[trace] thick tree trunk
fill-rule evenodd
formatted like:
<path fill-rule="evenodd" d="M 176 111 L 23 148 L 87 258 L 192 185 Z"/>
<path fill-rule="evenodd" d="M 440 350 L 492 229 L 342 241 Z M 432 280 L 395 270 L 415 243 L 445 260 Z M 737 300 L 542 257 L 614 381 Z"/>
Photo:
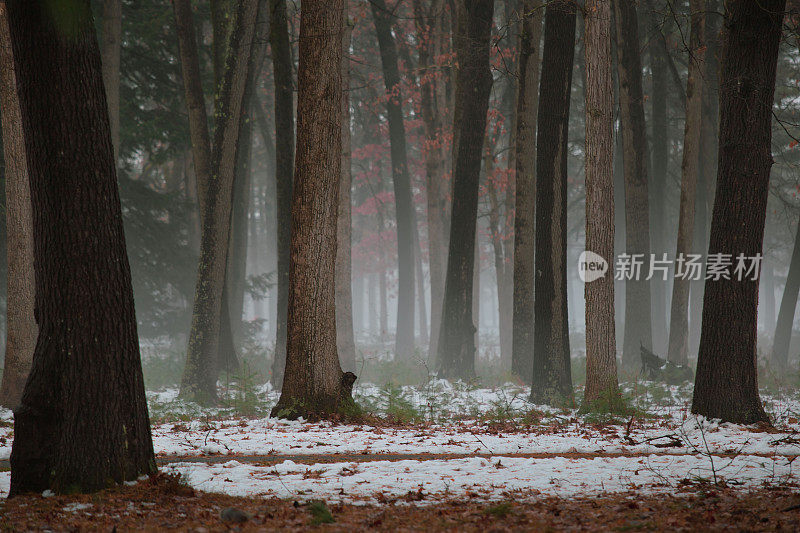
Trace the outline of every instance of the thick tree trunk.
<path fill-rule="evenodd" d="M 777 59 L 785 0 L 754 2 L 740 0 L 727 2 L 720 75 L 720 132 L 717 186 L 710 235 L 709 254 L 729 254 L 735 264 L 737 256 L 754 257 L 761 254 L 771 165 L 771 122 Z M 752 423 L 769 420 L 759 399 L 756 362 L 758 280 L 746 276 L 740 281 L 732 271 L 730 279 L 706 280 L 702 328 L 692 412 L 711 418 L 737 423 Z"/>
<path fill-rule="evenodd" d="M 681 168 L 681 185 L 680 206 L 676 252 L 675 258 L 685 257 L 693 252 L 693 242 L 697 179 L 698 175 L 702 112 L 702 91 L 703 85 L 705 42 L 704 41 L 706 0 L 691 0 L 689 5 L 691 25 L 689 48 L 689 68 L 686 93 L 687 99 L 682 163 Z M 688 313 L 690 280 L 682 277 L 676 272 L 673 283 L 673 292 L 671 302 L 668 360 L 679 365 L 688 365 Z"/>
<path fill-rule="evenodd" d="M 230 37 L 229 52 L 221 91 L 217 99 L 221 102 L 218 112 L 211 166 L 212 172 L 208 187 L 204 209 L 201 248 L 186 365 L 181 385 L 181 396 L 203 403 L 216 402 L 216 384 L 218 375 L 221 320 L 224 319 L 224 291 L 230 230 L 232 202 L 238 140 L 246 82 L 259 4 L 258 0 L 244 0 L 238 7 Z"/>
<path fill-rule="evenodd" d="M 613 95 L 611 70 L 611 17 L 610 0 L 589 0 L 585 7 L 586 119 L 586 249 L 608 260 L 614 253 L 614 192 L 613 161 L 614 147 L 612 134 L 613 126 Z M 603 398 L 611 399 L 618 393 L 614 312 L 614 277 L 611 270 L 602 277 L 585 284 L 586 348 L 586 383 L 583 408 L 589 409 Z"/>
<path fill-rule="evenodd" d="M 387 98 L 386 108 L 389 131 L 396 218 L 397 225 L 398 267 L 398 299 L 395 356 L 402 359 L 409 358 L 414 352 L 414 312 L 415 304 L 413 222 L 413 209 L 410 178 L 408 169 L 401 83 L 398 67 L 396 43 L 392 34 L 392 21 L 394 14 L 388 10 L 384 0 L 372 0 L 371 5 L 380 52 Z"/>
<path fill-rule="evenodd" d="M 0 4 L 0 108 L 2 112 L 2 129 L 5 172 L 7 255 L 6 345 L 2 383 L 0 387 L 0 405 L 14 410 L 19 404 L 32 362 L 37 336 L 37 325 L 34 313 L 34 301 L 35 297 L 33 224 L 31 210 L 31 201 L 21 114 L 14 71 L 14 61 L 5 4 Z"/>
<path fill-rule="evenodd" d="M 356 375 L 342 372 L 336 349 L 335 284 L 335 261 L 337 246 L 337 222 L 341 176 L 342 90 L 342 58 L 343 0 L 305 0 L 301 13 L 299 51 L 296 171 L 292 210 L 292 230 L 286 371 L 280 399 L 272 411 L 272 415 L 287 418 L 326 416 L 340 412 L 352 403 L 351 391 Z"/>
<path fill-rule="evenodd" d="M 635 3 L 629 0 L 614 0 L 616 33 L 617 39 L 621 130 L 623 142 L 623 161 L 625 185 L 626 253 L 632 256 L 636 254 L 643 263 L 643 271 L 649 267 L 650 248 L 647 167 L 647 141 L 643 103 L 641 58 L 637 16 Z M 650 284 L 645 273 L 636 279 L 627 279 L 625 283 L 625 325 L 622 362 L 624 369 L 636 370 L 640 355 L 640 345 L 652 350 L 652 332 Z"/>
<path fill-rule="evenodd" d="M 336 281 L 336 314 L 337 348 L 342 368 L 346 371 L 355 372 L 356 368 L 355 356 L 356 352 L 353 323 L 351 245 L 351 157 L 350 104 L 350 49 L 352 26 L 348 19 L 348 0 L 342 0 L 344 7 L 344 30 L 342 34 L 342 64 L 341 68 L 342 78 L 342 171 L 340 183 L 337 230 Z"/>
<path fill-rule="evenodd" d="M 454 173 L 452 219 L 450 227 L 449 247 L 440 337 L 438 347 L 440 375 L 448 379 L 473 377 L 475 370 L 475 347 L 474 336 L 477 330 L 473 322 L 472 306 L 475 244 L 481 156 L 492 77 L 489 65 L 489 51 L 494 0 L 465 0 L 462 5 L 464 20 L 459 29 L 464 32 L 458 39 L 464 45 L 457 47 L 460 80 L 470 80 L 470 84 L 458 81 L 456 102 L 461 102 L 461 115 L 454 127 L 459 127 Z"/>
<path fill-rule="evenodd" d="M 122 0 L 103 0 L 102 19 L 102 42 L 101 53 L 103 78 L 109 111 L 109 117 L 115 161 L 118 161 L 120 136 L 120 63 L 121 41 Z"/>
<path fill-rule="evenodd" d="M 800 289 L 800 222 L 799 222 L 785 286 L 782 297 L 774 334 L 771 358 L 771 362 L 777 370 L 786 370 L 788 366 L 788 357 L 798 296 Z"/>
<path fill-rule="evenodd" d="M 566 284 L 567 216 L 567 150 L 570 96 L 576 25 L 575 5 L 570 0 L 557 0 L 546 7 L 541 82 L 539 100 L 537 146 L 536 232 L 535 261 L 534 348 L 531 401 L 540 404 L 558 405 L 571 402 L 573 397 L 571 374 Z"/>
<path fill-rule="evenodd" d="M 519 35 L 519 68 L 518 73 L 519 93 L 517 102 L 515 142 L 516 178 L 514 233 L 512 354 L 511 373 L 529 384 L 533 373 L 534 292 L 535 218 L 536 186 L 535 170 L 536 158 L 536 129 L 538 114 L 540 37 L 542 29 L 543 11 L 542 2 L 538 0 L 525 0 L 523 4 L 522 28 Z"/>
<path fill-rule="evenodd" d="M 275 90 L 274 104 L 276 133 L 275 137 L 276 155 L 275 176 L 277 192 L 277 311 L 276 342 L 271 377 L 273 387 L 280 387 L 283 382 L 286 357 L 287 331 L 287 320 L 291 235 L 291 214 L 294 166 L 294 140 L 295 134 L 291 51 L 286 6 L 286 0 L 270 0 L 270 43 L 272 56 Z"/>
<path fill-rule="evenodd" d="M 70 34 L 66 37 L 61 19 L 55 20 L 49 2 L 6 1 L 26 150 L 32 206 L 36 289 L 36 315 L 40 329 L 31 371 L 15 419 L 10 495 L 51 490 L 61 493 L 93 491 L 156 471 L 141 369 L 130 270 L 126 252 L 113 149 L 98 46 L 89 1 L 72 1 L 61 6 L 69 10 Z"/>

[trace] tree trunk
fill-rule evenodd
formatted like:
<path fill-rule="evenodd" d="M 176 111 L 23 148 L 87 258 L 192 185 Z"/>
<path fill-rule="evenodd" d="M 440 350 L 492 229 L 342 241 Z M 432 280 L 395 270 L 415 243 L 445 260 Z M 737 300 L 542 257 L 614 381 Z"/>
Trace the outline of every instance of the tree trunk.
<path fill-rule="evenodd" d="M 335 259 L 337 248 L 337 222 L 341 176 L 343 4 L 342 0 L 306 0 L 301 11 L 299 50 L 296 171 L 292 210 L 292 230 L 286 371 L 280 399 L 272 411 L 272 416 L 287 418 L 326 416 L 340 412 L 352 403 L 351 391 L 356 375 L 341 370 L 336 345 L 335 288 Z"/>
<path fill-rule="evenodd" d="M 414 310 L 415 304 L 413 222 L 411 186 L 407 160 L 405 128 L 402 106 L 403 102 L 400 77 L 398 68 L 396 43 L 392 34 L 392 21 L 394 14 L 386 8 L 385 0 L 372 0 L 371 5 L 380 52 L 387 98 L 387 118 L 389 130 L 397 230 L 398 262 L 398 299 L 395 355 L 402 359 L 408 358 L 414 353 Z"/>
<path fill-rule="evenodd" d="M 766 332 L 774 331 L 776 326 L 776 317 L 775 313 L 776 309 L 774 279 L 774 272 L 772 262 L 765 257 L 762 267 L 763 291 L 763 296 L 764 316 L 763 320 L 764 328 Z"/>
<path fill-rule="evenodd" d="M 613 126 L 613 94 L 611 70 L 611 17 L 610 0 L 591 0 L 585 5 L 586 127 L 585 139 L 586 145 L 586 249 L 608 260 L 614 254 L 614 192 L 613 161 L 614 147 L 612 134 Z M 585 283 L 586 349 L 586 383 L 583 408 L 589 409 L 603 398 L 611 399 L 618 393 L 614 312 L 614 273 L 610 271 L 598 279 Z"/>
<path fill-rule="evenodd" d="M 691 25 L 689 48 L 689 68 L 686 93 L 687 99 L 683 149 L 680 206 L 676 252 L 675 258 L 685 257 L 693 252 L 693 239 L 697 181 L 699 162 L 702 110 L 702 81 L 704 65 L 705 41 L 704 37 L 706 0 L 691 0 L 689 5 Z M 677 275 L 677 271 L 673 283 L 673 291 L 671 305 L 668 360 L 679 365 L 688 365 L 688 312 L 690 280 Z"/>
<path fill-rule="evenodd" d="M 109 118 L 115 161 L 118 161 L 120 136 L 120 63 L 121 41 L 122 0 L 103 0 L 102 21 L 102 46 L 101 50 L 102 66 L 102 72 L 109 111 Z"/>
<path fill-rule="evenodd" d="M 2 112 L 2 129 L 5 171 L 7 263 L 6 340 L 4 367 L 0 392 L 0 405 L 14 410 L 18 405 L 31 367 L 37 336 L 37 324 L 34 314 L 34 301 L 35 297 L 33 224 L 31 210 L 31 201 L 21 114 L 14 71 L 14 61 L 5 4 L 0 4 L 0 108 Z"/>
<path fill-rule="evenodd" d="M 64 37 L 62 19 L 54 20 L 49 2 L 6 1 L 26 150 L 32 207 L 36 289 L 35 303 L 39 334 L 30 375 L 15 417 L 10 495 L 51 490 L 59 493 L 94 491 L 156 471 L 140 361 L 130 270 L 126 251 L 113 148 L 98 45 L 89 1 L 74 1 L 60 6 L 69 10 L 69 38 Z"/>
<path fill-rule="evenodd" d="M 776 369 L 785 371 L 788 367 L 788 360 L 789 350 L 792 334 L 795 312 L 797 306 L 798 294 L 800 290 L 800 222 L 799 222 L 785 286 L 782 297 L 774 334 L 771 358 L 771 362 Z"/>
<path fill-rule="evenodd" d="M 535 170 L 536 158 L 536 127 L 538 116 L 539 65 L 540 43 L 543 15 L 542 1 L 538 0 L 525 0 L 523 6 L 522 30 L 519 35 L 519 69 L 518 73 L 519 93 L 517 104 L 515 142 L 516 178 L 514 233 L 512 356 L 511 373 L 529 384 L 533 373 L 534 292 L 535 216 L 536 186 Z"/>
<path fill-rule="evenodd" d="M 708 248 L 710 217 L 717 171 L 718 138 L 719 48 L 719 36 L 722 18 L 719 0 L 707 0 L 706 29 L 705 33 L 706 41 L 705 66 L 703 96 L 703 116 L 701 123 L 700 160 L 698 174 L 698 185 L 695 224 L 694 253 L 707 254 Z M 690 290 L 692 313 L 690 321 L 690 353 L 695 360 L 698 352 L 702 322 L 702 304 L 704 297 L 704 280 L 693 281 Z"/>
<path fill-rule="evenodd" d="M 647 171 L 647 143 L 643 103 L 641 58 L 637 16 L 635 3 L 629 0 L 614 0 L 616 30 L 617 40 L 621 129 L 623 141 L 623 161 L 625 185 L 626 253 L 632 256 L 641 254 L 641 258 L 649 267 L 650 241 Z M 650 283 L 645 275 L 641 275 L 636 279 L 626 279 L 625 326 L 622 363 L 627 370 L 634 370 L 640 356 L 640 345 L 652 350 L 652 331 Z"/>
<path fill-rule="evenodd" d="M 668 176 L 670 143 L 667 110 L 668 106 L 668 90 L 667 51 L 660 41 L 662 19 L 648 2 L 650 23 L 650 33 L 648 42 L 652 87 L 650 102 L 651 106 L 651 134 L 652 144 L 651 161 L 652 177 L 650 189 L 652 251 L 660 258 L 668 249 L 665 232 L 665 190 Z M 653 319 L 653 348 L 656 353 L 664 353 L 668 344 L 667 321 L 667 292 L 668 282 L 656 277 L 652 284 L 653 308 L 655 312 Z"/>
<path fill-rule="evenodd" d="M 337 231 L 336 280 L 336 314 L 337 348 L 342 368 L 346 371 L 355 372 L 356 368 L 355 355 L 356 351 L 354 338 L 352 292 L 351 280 L 352 276 L 351 252 L 351 151 L 350 110 L 350 46 L 353 27 L 348 18 L 348 0 L 342 0 L 344 5 L 344 28 L 342 40 L 342 162 L 342 173 L 340 183 Z"/>
<path fill-rule="evenodd" d="M 286 357 L 287 331 L 287 320 L 291 235 L 291 216 L 294 164 L 294 140 L 295 136 L 291 50 L 286 7 L 286 0 L 270 0 L 270 43 L 272 56 L 275 90 L 274 105 L 276 133 L 275 137 L 276 155 L 275 176 L 277 192 L 277 318 L 275 351 L 272 368 L 271 381 L 273 387 L 280 387 L 283 382 Z"/>
<path fill-rule="evenodd" d="M 475 243 L 481 157 L 492 78 L 489 63 L 489 51 L 494 0 L 463 0 L 464 20 L 458 29 L 464 33 L 459 38 L 464 44 L 458 47 L 459 80 L 470 80 L 470 84 L 458 82 L 456 101 L 461 103 L 461 117 L 454 127 L 459 127 L 454 173 L 452 219 L 450 227 L 449 247 L 438 355 L 441 376 L 448 379 L 473 377 L 475 370 L 475 347 L 474 336 L 477 330 L 473 322 L 472 308 Z"/>
<path fill-rule="evenodd" d="M 229 240 L 237 147 L 248 68 L 259 4 L 258 0 L 244 0 L 238 7 L 230 37 L 229 52 L 221 91 L 218 97 L 220 104 L 217 120 L 211 166 L 212 172 L 208 187 L 204 209 L 201 248 L 187 357 L 181 388 L 181 396 L 206 404 L 216 402 L 216 385 L 219 368 L 220 324 L 224 317 L 224 291 Z"/>
<path fill-rule="evenodd" d="M 419 48 L 418 69 L 420 73 L 420 105 L 425 131 L 425 139 L 422 151 L 425 159 L 428 245 L 428 258 L 431 304 L 428 352 L 430 356 L 436 353 L 440 328 L 443 296 L 444 272 L 446 263 L 445 248 L 445 236 L 446 199 L 444 177 L 444 164 L 442 146 L 442 126 L 441 115 L 444 111 L 438 106 L 437 91 L 445 82 L 432 71 L 437 54 L 436 45 L 441 36 L 440 20 L 443 7 L 441 0 L 432 0 L 428 13 L 424 13 L 421 0 L 414 0 L 415 26 Z M 431 47 L 433 51 L 433 60 L 431 56 Z"/>
<path fill-rule="evenodd" d="M 734 261 L 740 253 L 749 258 L 761 254 L 771 165 L 771 122 L 777 59 L 785 0 L 754 2 L 740 0 L 727 2 L 720 77 L 720 141 L 717 184 L 710 235 L 709 254 L 730 254 Z M 747 277 L 740 282 L 732 272 L 731 279 L 706 280 L 702 328 L 692 412 L 728 422 L 749 424 L 768 420 L 759 399 L 756 360 L 758 280 Z"/>
<path fill-rule="evenodd" d="M 538 117 L 537 148 L 536 231 L 535 258 L 534 348 L 531 401 L 540 404 L 558 405 L 571 402 L 573 397 L 571 375 L 566 285 L 567 215 L 567 150 L 570 95 L 576 24 L 575 5 L 567 0 L 559 0 L 548 4 L 545 16 L 544 43 Z"/>

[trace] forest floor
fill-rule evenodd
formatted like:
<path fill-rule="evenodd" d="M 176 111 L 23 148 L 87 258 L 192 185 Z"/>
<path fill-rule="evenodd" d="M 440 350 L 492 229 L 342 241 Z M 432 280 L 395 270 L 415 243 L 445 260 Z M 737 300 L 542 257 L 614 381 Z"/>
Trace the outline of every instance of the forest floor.
<path fill-rule="evenodd" d="M 22 529 L 40 529 L 46 522 L 127 529 L 202 526 L 211 530 L 227 528 L 219 514 L 230 506 L 250 514 L 244 528 L 303 527 L 331 511 L 334 529 L 492 529 L 556 528 L 641 530 L 690 528 L 795 530 L 800 528 L 800 480 L 792 465 L 800 455 L 800 398 L 794 389 L 763 390 L 761 395 L 773 426 L 739 426 L 696 417 L 690 413 L 691 385 L 671 386 L 649 382 L 628 383 L 623 389 L 629 405 L 623 415 L 580 414 L 576 409 L 531 405 L 527 388 L 511 384 L 490 388 L 432 380 L 419 387 L 358 385 L 354 396 L 367 414 L 361 423 L 284 421 L 266 417 L 277 396 L 268 386 L 236 385 L 224 391 L 225 406 L 208 410 L 179 400 L 175 389 L 148 392 L 155 448 L 162 476 L 88 497 L 34 496 L 11 500 L 0 509 L 1 519 Z M 8 457 L 13 439 L 12 414 L 0 412 L 0 496 L 9 489 Z"/>

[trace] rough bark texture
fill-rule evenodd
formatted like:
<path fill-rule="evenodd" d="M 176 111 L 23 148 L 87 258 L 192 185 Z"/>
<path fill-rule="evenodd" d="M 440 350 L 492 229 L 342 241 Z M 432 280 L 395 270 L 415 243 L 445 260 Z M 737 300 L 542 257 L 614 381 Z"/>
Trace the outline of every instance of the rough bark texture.
<path fill-rule="evenodd" d="M 141 369 L 130 270 L 126 252 L 114 157 L 99 52 L 89 0 L 59 3 L 60 10 L 54 13 L 51 2 L 6 1 L 26 150 L 32 207 L 36 289 L 36 312 L 39 334 L 30 375 L 15 417 L 10 495 L 48 490 L 62 493 L 93 491 L 156 471 Z"/>
<path fill-rule="evenodd" d="M 584 12 L 585 27 L 586 101 L 586 175 L 586 249 L 606 258 L 612 257 L 614 249 L 614 196 L 613 159 L 614 147 L 612 135 L 613 125 L 613 97 L 611 67 L 611 17 L 610 0 L 588 0 Z M 586 383 L 583 407 L 591 409 L 592 404 L 605 397 L 609 399 L 618 392 L 614 311 L 614 278 L 610 270 L 605 276 L 585 284 L 586 344 Z"/>
<path fill-rule="evenodd" d="M 414 311 L 415 307 L 413 221 L 411 187 L 407 158 L 405 129 L 402 106 L 403 102 L 398 64 L 397 48 L 392 32 L 392 21 L 395 15 L 388 10 L 384 0 L 374 0 L 370 2 L 379 46 L 387 99 L 387 120 L 389 129 L 390 145 L 397 231 L 398 261 L 398 299 L 395 356 L 401 358 L 407 358 L 414 354 Z"/>
<path fill-rule="evenodd" d="M 542 29 L 543 11 L 542 2 L 538 0 L 526 0 L 523 4 L 522 28 L 519 35 L 518 98 L 517 102 L 515 142 L 516 178 L 514 233 L 512 356 L 511 372 L 526 383 L 530 383 L 533 370 L 534 292 L 535 219 L 536 181 L 535 177 L 536 151 L 536 128 L 538 116 L 540 39 Z"/>
<path fill-rule="evenodd" d="M 286 368 L 281 396 L 271 416 L 294 418 L 301 416 L 308 418 L 338 413 L 352 403 L 351 392 L 356 375 L 342 372 L 336 349 L 335 290 L 335 261 L 337 245 L 337 222 L 341 173 L 343 0 L 306 0 L 301 11 L 299 51 L 296 172 L 293 196 L 289 307 Z"/>
<path fill-rule="evenodd" d="M 531 402 L 554 405 L 572 402 L 572 394 L 566 281 L 567 223 L 567 151 L 569 112 L 576 23 L 575 5 L 569 0 L 558 0 L 547 4 L 544 27 L 544 42 L 538 116 L 537 146 L 536 227 L 535 260 L 534 346 Z"/>
<path fill-rule="evenodd" d="M 452 219 L 450 227 L 449 247 L 440 337 L 438 349 L 439 374 L 445 378 L 471 378 L 475 371 L 475 328 L 472 310 L 475 243 L 481 158 L 492 77 L 489 66 L 489 51 L 494 0 L 467 0 L 462 4 L 464 22 L 458 26 L 463 33 L 458 39 L 465 44 L 457 47 L 460 80 L 470 80 L 469 84 L 458 82 L 456 101 L 461 103 L 461 117 L 454 127 L 460 128 L 454 172 Z"/>
<path fill-rule="evenodd" d="M 356 352 L 353 323 L 351 245 L 351 142 L 350 119 L 350 49 L 352 26 L 348 19 L 348 0 L 342 0 L 344 7 L 344 29 L 342 36 L 342 170 L 340 186 L 337 227 L 336 284 L 336 312 L 337 348 L 342 368 L 346 371 L 352 372 L 356 370 L 355 356 Z"/>
<path fill-rule="evenodd" d="M 271 382 L 274 387 L 280 387 L 283 382 L 284 370 L 286 360 L 287 322 L 291 236 L 291 217 L 294 165 L 294 140 L 295 136 L 291 50 L 286 7 L 286 0 L 270 0 L 270 41 L 275 89 L 274 105 L 276 133 L 275 137 L 276 155 L 275 175 L 277 194 L 277 313 L 276 340 L 271 377 Z"/>
<path fill-rule="evenodd" d="M 691 24 L 689 48 L 689 67 L 686 92 L 687 96 L 683 151 L 681 170 L 681 187 L 677 242 L 675 258 L 693 253 L 693 239 L 695 220 L 696 191 L 699 167 L 699 157 L 702 116 L 702 97 L 704 66 L 705 42 L 704 35 L 706 0 L 691 0 L 689 8 Z M 688 365 L 688 340 L 689 336 L 688 321 L 690 280 L 675 276 L 671 304 L 668 356 L 669 361 L 681 365 Z"/>
<path fill-rule="evenodd" d="M 635 3 L 629 0 L 614 0 L 616 34 L 617 38 L 620 111 L 621 128 L 623 144 L 623 160 L 625 187 L 626 254 L 643 254 L 643 261 L 649 261 L 650 248 L 647 167 L 647 141 L 643 103 L 641 58 L 637 16 Z M 650 283 L 644 274 L 637 279 L 627 280 L 625 284 L 625 326 L 622 363 L 627 370 L 634 370 L 639 360 L 640 345 L 652 350 L 652 331 Z"/>
<path fill-rule="evenodd" d="M 781 300 L 774 336 L 771 357 L 772 364 L 779 370 L 784 370 L 788 368 L 788 358 L 796 306 L 800 289 L 800 222 L 799 222 L 785 286 Z"/>
<path fill-rule="evenodd" d="M 186 364 L 181 385 L 181 396 L 203 403 L 216 402 L 216 383 L 219 370 L 220 322 L 225 318 L 223 311 L 225 304 L 224 291 L 230 230 L 233 191 L 240 124 L 249 63 L 259 4 L 258 0 L 244 0 L 238 7 L 230 37 L 229 50 L 221 92 L 218 97 L 220 104 L 217 119 L 211 165 L 212 172 L 208 187 L 204 208 L 201 247 Z"/>
<path fill-rule="evenodd" d="M 7 259 L 6 344 L 2 383 L 0 390 L 0 405 L 12 409 L 18 406 L 30 370 L 37 337 L 37 325 L 34 314 L 35 281 L 34 275 L 33 227 L 30 192 L 23 133 L 6 8 L 5 4 L 0 4 L 0 108 L 2 112 L 2 125 L 6 205 Z"/>
<path fill-rule="evenodd" d="M 720 88 L 720 132 L 717 185 L 710 235 L 709 254 L 720 253 L 753 257 L 762 252 L 770 169 L 773 161 L 771 154 L 771 121 L 777 58 L 785 0 L 755 1 L 739 0 L 726 3 L 725 28 L 721 61 Z M 693 413 L 736 423 L 753 423 L 768 420 L 759 398 L 756 359 L 758 281 L 750 278 L 740 281 L 731 273 L 731 280 L 706 281 L 701 338 L 692 408 Z"/>
<path fill-rule="evenodd" d="M 101 49 L 102 67 L 102 72 L 109 112 L 109 118 L 115 161 L 118 160 L 120 136 L 120 63 L 121 41 L 122 0 L 104 0 L 102 14 L 102 45 Z"/>

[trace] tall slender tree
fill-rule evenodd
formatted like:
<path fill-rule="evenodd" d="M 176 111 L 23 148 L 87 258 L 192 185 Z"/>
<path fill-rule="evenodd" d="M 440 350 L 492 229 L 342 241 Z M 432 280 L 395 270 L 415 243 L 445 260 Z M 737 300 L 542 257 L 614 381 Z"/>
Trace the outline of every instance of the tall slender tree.
<path fill-rule="evenodd" d="M 614 249 L 614 195 L 613 162 L 614 147 L 612 134 L 613 126 L 613 97 L 611 69 L 611 15 L 610 0 L 589 0 L 584 7 L 585 32 L 586 97 L 586 249 L 606 258 L 612 257 Z M 583 407 L 589 408 L 604 396 L 612 397 L 618 392 L 614 311 L 614 279 L 609 271 L 605 276 L 585 284 L 586 316 L 586 383 Z"/>
<path fill-rule="evenodd" d="M 737 256 L 754 257 L 762 252 L 770 169 L 773 162 L 771 151 L 771 123 L 777 61 L 785 0 L 760 1 L 736 0 L 726 3 L 720 79 L 720 133 L 717 183 L 711 227 L 709 254 L 729 254 L 735 263 Z M 710 279 L 706 281 L 701 338 L 692 408 L 693 413 L 736 423 L 754 423 L 769 420 L 759 399 L 756 360 L 758 280 L 730 272 L 730 278 Z"/>
<path fill-rule="evenodd" d="M 277 215 L 277 312 L 276 341 L 271 376 L 271 382 L 274 387 L 281 387 L 283 380 L 286 357 L 287 325 L 287 315 L 289 292 L 289 275 L 291 236 L 291 215 L 294 167 L 294 121 L 293 72 L 287 13 L 286 0 L 270 0 L 270 43 L 272 55 L 274 83 L 275 87 L 274 102 L 276 135 L 275 140 L 276 163 L 275 168 Z"/>
<path fill-rule="evenodd" d="M 414 220 L 410 178 L 408 167 L 404 119 L 402 106 L 403 101 L 398 62 L 397 46 L 392 31 L 393 11 L 389 10 L 384 0 L 371 0 L 371 6 L 380 52 L 387 101 L 386 106 L 389 131 L 397 233 L 398 261 L 398 302 L 395 352 L 399 358 L 409 358 L 414 352 L 414 311 L 415 307 L 414 260 Z"/>
<path fill-rule="evenodd" d="M 614 0 L 614 8 L 617 43 L 621 131 L 623 144 L 623 162 L 625 189 L 626 247 L 625 252 L 640 261 L 645 272 L 649 266 L 650 236 L 647 166 L 647 141 L 643 102 L 641 57 L 636 4 L 629 0 Z M 625 321 L 622 364 L 628 370 L 634 369 L 639 359 L 640 345 L 652 349 L 652 322 L 650 282 L 645 274 L 637 275 L 634 271 L 631 279 L 627 279 L 625 285 Z"/>
<path fill-rule="evenodd" d="M 676 251 L 676 258 L 685 257 L 693 251 L 693 236 L 695 228 L 695 216 L 696 192 L 699 168 L 701 127 L 703 113 L 702 102 L 705 43 L 704 37 L 706 4 L 705 0 L 691 0 L 689 5 L 691 25 L 689 47 L 689 69 L 686 92 L 687 97 L 681 177 L 680 209 Z M 676 272 L 671 302 L 668 359 L 677 364 L 688 365 L 688 346 L 689 334 L 688 321 L 690 280 Z"/>
<path fill-rule="evenodd" d="M 156 472 L 141 366 L 130 271 L 126 251 L 113 148 L 98 44 L 89 0 L 69 0 L 59 3 L 57 11 L 49 1 L 9 0 L 7 6 L 31 194 L 36 286 L 36 309 L 39 332 L 32 368 L 15 419 L 10 495 L 51 490 L 58 492 L 87 492 Z"/>
<path fill-rule="evenodd" d="M 534 292 L 535 212 L 536 190 L 535 170 L 536 156 L 536 127 L 538 116 L 540 42 L 544 9 L 540 0 L 524 0 L 522 18 L 518 41 L 519 54 L 518 67 L 518 93 L 516 114 L 515 151 L 516 170 L 515 175 L 516 188 L 515 199 L 513 275 L 513 315 L 511 372 L 526 383 L 530 383 L 533 371 Z"/>
<path fill-rule="evenodd" d="M 2 127 L 6 203 L 7 259 L 6 339 L 3 375 L 0 387 L 0 405 L 14 409 L 19 404 L 32 362 L 37 336 L 37 325 L 34 313 L 35 281 L 34 277 L 33 224 L 31 212 L 31 202 L 21 113 L 19 104 L 7 15 L 6 4 L 0 4 L 0 109 L 2 113 Z"/>
<path fill-rule="evenodd" d="M 800 289 L 800 221 L 798 226 L 786 280 L 774 333 L 771 360 L 772 364 L 779 370 L 785 370 L 788 366 L 789 349 L 792 333 L 796 306 Z"/>
<path fill-rule="evenodd" d="M 339 412 L 353 401 L 351 395 L 355 374 L 342 372 L 337 352 L 335 314 L 335 262 L 328 259 L 336 256 L 337 242 L 337 222 L 341 173 L 343 0 L 306 0 L 301 11 L 299 48 L 297 149 L 292 211 L 292 234 L 286 370 L 280 398 L 271 415 L 289 418 L 323 416 Z"/>
<path fill-rule="evenodd" d="M 454 119 L 454 128 L 459 128 L 454 172 L 452 218 L 450 227 L 449 248 L 440 336 L 438 347 L 440 375 L 446 378 L 468 378 L 474 376 L 476 330 L 472 310 L 475 245 L 481 156 L 486 126 L 486 118 L 491 88 L 493 82 L 489 64 L 490 42 L 494 0 L 462 0 L 463 20 L 458 26 L 460 46 L 456 46 L 459 67 L 456 102 L 461 102 L 460 118 Z"/>
<path fill-rule="evenodd" d="M 211 164 L 211 178 L 208 184 L 202 220 L 201 247 L 186 364 L 181 385 L 181 395 L 203 403 L 216 402 L 216 385 L 219 368 L 219 345 L 225 295 L 224 291 L 230 234 L 232 200 L 241 116 L 259 4 L 258 0 L 243 0 L 237 7 L 228 52 L 228 56 L 220 94 Z"/>
<path fill-rule="evenodd" d="M 569 113 L 576 26 L 576 8 L 572 0 L 557 0 L 547 4 L 544 26 L 544 42 L 539 100 L 537 139 L 536 229 L 535 260 L 534 347 L 531 401 L 553 405 L 572 401 L 572 395 L 566 277 L 567 237 L 567 152 Z"/>

